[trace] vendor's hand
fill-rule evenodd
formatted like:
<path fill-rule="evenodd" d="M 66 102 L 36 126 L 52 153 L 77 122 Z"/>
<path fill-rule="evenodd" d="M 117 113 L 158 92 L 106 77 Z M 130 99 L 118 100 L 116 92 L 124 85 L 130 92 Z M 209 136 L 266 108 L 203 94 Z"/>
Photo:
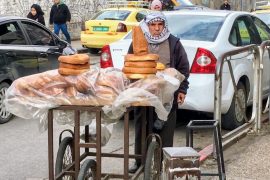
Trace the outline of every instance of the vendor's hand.
<path fill-rule="evenodd" d="M 184 103 L 186 95 L 185 94 L 180 92 L 181 93 L 178 93 L 177 101 L 180 105 Z"/>

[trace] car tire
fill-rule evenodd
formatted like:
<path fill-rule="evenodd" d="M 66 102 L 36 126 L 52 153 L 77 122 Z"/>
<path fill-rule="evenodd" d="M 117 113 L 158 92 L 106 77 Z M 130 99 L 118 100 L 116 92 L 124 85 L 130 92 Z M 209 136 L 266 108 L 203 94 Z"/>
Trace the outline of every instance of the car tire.
<path fill-rule="evenodd" d="M 7 89 L 11 86 L 7 83 L 5 82 L 1 82 L 3 83 L 0 83 L 0 124 L 6 123 L 7 122 L 12 119 L 13 115 L 7 111 L 6 110 L 4 103 L 3 103 Z"/>
<path fill-rule="evenodd" d="M 89 48 L 89 52 L 92 54 L 98 54 L 100 50 L 101 49 L 93 48 Z"/>
<path fill-rule="evenodd" d="M 222 116 L 222 128 L 226 130 L 232 130 L 244 124 L 245 120 L 245 119 L 242 113 L 241 112 L 240 106 L 238 104 L 235 94 L 234 94 L 231 105 L 227 113 Z M 241 103 L 244 108 L 245 108 L 245 113 L 247 110 L 247 96 L 246 89 L 243 83 L 241 82 L 239 82 L 237 86 L 237 91 L 240 98 Z"/>

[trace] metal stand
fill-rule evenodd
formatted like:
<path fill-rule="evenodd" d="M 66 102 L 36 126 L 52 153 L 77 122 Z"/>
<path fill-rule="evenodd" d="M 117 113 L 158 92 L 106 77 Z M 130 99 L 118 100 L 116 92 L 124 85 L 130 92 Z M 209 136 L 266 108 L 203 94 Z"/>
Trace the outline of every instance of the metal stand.
<path fill-rule="evenodd" d="M 219 176 L 219 179 L 221 180 L 225 180 L 226 178 L 225 171 L 225 167 L 224 162 L 222 145 L 221 138 L 220 126 L 217 120 L 193 120 L 187 125 L 186 138 L 186 146 L 191 147 L 193 147 L 193 130 L 197 130 L 208 129 L 212 130 L 214 135 L 214 143 L 217 159 L 216 157 L 218 168 L 218 174 L 214 173 L 201 173 L 201 176 Z"/>

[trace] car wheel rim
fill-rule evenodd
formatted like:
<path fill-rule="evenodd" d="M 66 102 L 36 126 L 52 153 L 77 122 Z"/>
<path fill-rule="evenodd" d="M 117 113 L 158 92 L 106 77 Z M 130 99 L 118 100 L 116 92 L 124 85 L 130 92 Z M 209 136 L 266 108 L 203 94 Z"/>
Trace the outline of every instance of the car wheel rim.
<path fill-rule="evenodd" d="M 236 100 L 235 105 L 235 111 L 236 119 L 238 122 L 242 122 L 244 118 L 244 115 L 242 113 L 241 108 L 236 98 L 235 102 Z M 239 89 L 237 93 L 238 93 L 238 95 L 241 105 L 244 109 L 244 113 L 246 109 L 246 104 L 245 106 L 246 101 L 245 97 L 245 93 L 243 89 Z"/>
<path fill-rule="evenodd" d="M 1 89 L 0 92 L 0 117 L 3 119 L 5 119 L 9 117 L 10 115 L 10 114 L 6 109 L 5 105 L 4 104 L 4 100 L 7 89 L 7 87 L 5 87 Z"/>

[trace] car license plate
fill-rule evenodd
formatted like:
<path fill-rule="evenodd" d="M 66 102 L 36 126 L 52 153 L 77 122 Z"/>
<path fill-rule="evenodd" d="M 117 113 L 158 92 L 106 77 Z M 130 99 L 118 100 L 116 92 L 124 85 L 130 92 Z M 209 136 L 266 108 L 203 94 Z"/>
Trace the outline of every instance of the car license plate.
<path fill-rule="evenodd" d="M 109 30 L 109 27 L 93 27 L 93 31 L 98 31 L 105 32 Z"/>

